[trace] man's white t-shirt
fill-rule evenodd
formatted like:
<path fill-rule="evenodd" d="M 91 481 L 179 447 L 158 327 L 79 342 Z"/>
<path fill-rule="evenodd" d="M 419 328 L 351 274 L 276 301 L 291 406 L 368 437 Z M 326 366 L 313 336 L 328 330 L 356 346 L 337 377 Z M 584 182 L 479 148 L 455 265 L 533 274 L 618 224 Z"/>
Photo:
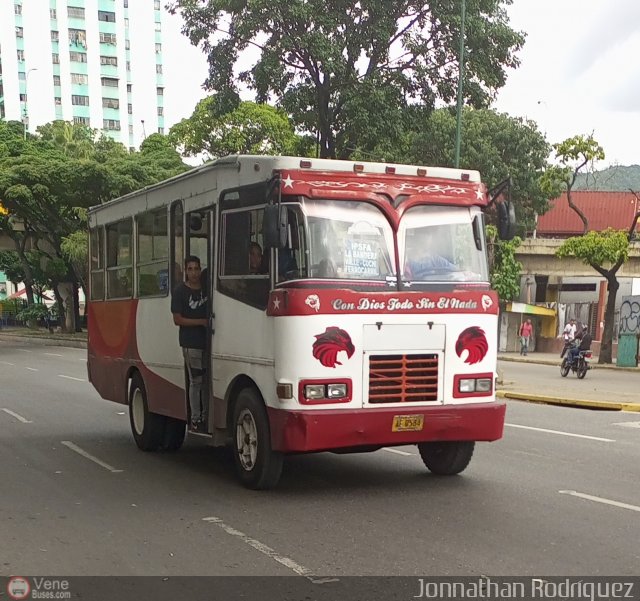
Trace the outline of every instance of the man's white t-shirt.
<path fill-rule="evenodd" d="M 563 331 L 563 337 L 566 341 L 570 341 L 574 339 L 576 330 L 576 326 L 577 325 L 568 323 L 565 327 Z"/>

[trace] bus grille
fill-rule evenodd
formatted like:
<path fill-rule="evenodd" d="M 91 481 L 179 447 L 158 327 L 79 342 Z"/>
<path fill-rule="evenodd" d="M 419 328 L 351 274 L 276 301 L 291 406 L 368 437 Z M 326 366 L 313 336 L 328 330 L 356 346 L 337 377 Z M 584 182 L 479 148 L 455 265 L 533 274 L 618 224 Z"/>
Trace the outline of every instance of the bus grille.
<path fill-rule="evenodd" d="M 370 356 L 369 369 L 369 403 L 420 402 L 432 402 L 437 401 L 438 385 L 438 354 L 423 354 L 421 355 L 380 355 Z"/>

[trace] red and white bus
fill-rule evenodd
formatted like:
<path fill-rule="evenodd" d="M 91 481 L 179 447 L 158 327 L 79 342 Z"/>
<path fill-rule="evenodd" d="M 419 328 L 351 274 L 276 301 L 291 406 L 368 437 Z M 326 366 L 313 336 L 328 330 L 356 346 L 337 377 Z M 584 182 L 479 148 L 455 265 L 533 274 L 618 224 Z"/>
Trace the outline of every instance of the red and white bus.
<path fill-rule="evenodd" d="M 278 483 L 285 454 L 327 451 L 362 452 L 387 446 L 416 445 L 425 464 L 434 474 L 456 474 L 467 468 L 476 441 L 494 441 L 502 437 L 505 407 L 495 396 L 498 299 L 489 286 L 483 210 L 491 201 L 477 171 L 292 157 L 229 156 L 90 210 L 90 282 L 88 358 L 89 379 L 103 398 L 128 405 L 134 440 L 143 451 L 179 449 L 187 431 L 189 405 L 183 360 L 170 308 L 170 292 L 183 278 L 184 257 L 195 254 L 201 260 L 209 303 L 210 321 L 203 400 L 206 422 L 205 435 L 212 445 L 232 444 L 239 479 L 249 488 L 270 488 Z M 264 252 L 260 270 L 251 269 L 248 250 L 257 243 Z"/>

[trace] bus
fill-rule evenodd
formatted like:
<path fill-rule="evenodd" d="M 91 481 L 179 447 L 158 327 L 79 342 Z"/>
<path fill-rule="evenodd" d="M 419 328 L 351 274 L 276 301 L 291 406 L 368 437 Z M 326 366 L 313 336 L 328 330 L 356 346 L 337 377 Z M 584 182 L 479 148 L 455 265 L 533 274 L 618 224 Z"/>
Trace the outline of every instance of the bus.
<path fill-rule="evenodd" d="M 189 431 L 188 380 L 170 307 L 172 290 L 184 279 L 184 258 L 194 255 L 200 258 L 208 301 L 208 330 L 202 398 L 205 426 L 193 434 L 216 446 L 231 445 L 239 482 L 252 489 L 272 489 L 279 481 L 285 455 L 316 452 L 359 452 L 415 444 L 428 471 L 440 475 L 460 474 L 470 463 L 476 441 L 496 441 L 503 433 L 505 406 L 495 395 L 497 348 L 498 298 L 489 285 L 484 212 L 493 202 L 477 171 L 446 168 L 297 157 L 228 156 L 89 210 L 88 378 L 102 398 L 127 405 L 135 445 L 144 451 L 178 451 Z M 511 204 L 497 201 L 501 236 L 508 236 L 515 223 Z M 254 249 L 262 251 L 259 270 L 251 256 Z"/>

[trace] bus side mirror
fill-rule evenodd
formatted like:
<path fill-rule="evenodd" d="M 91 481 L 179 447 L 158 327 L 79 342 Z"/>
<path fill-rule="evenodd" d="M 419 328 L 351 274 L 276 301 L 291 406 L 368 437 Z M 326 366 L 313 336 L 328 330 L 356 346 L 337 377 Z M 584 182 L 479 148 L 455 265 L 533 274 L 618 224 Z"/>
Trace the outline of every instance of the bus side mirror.
<path fill-rule="evenodd" d="M 288 221 L 287 208 L 279 204 L 274 205 L 267 205 L 265 208 L 263 223 L 263 242 L 265 249 L 273 248 L 280 249 L 287 247 L 288 235 Z"/>
<path fill-rule="evenodd" d="M 498 218 L 498 234 L 500 239 L 505 240 L 511 240 L 515 236 L 517 224 L 514 206 L 512 202 L 508 201 L 504 201 L 497 204 Z"/>

